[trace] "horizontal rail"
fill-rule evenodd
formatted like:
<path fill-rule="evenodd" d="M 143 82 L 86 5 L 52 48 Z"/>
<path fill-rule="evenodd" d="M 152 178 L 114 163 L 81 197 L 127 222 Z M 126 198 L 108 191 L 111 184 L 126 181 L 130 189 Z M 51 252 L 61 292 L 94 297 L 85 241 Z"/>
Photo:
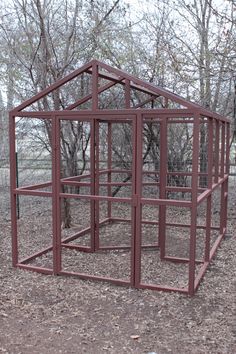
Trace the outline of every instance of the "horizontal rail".
<path fill-rule="evenodd" d="M 197 202 L 198 205 L 210 195 L 221 185 L 228 179 L 228 174 L 226 175 L 222 178 L 219 179 L 218 182 L 213 184 L 211 188 L 212 189 L 208 189 L 203 192 L 199 197 L 198 195 Z"/>
<path fill-rule="evenodd" d="M 31 271 L 40 273 L 44 274 L 51 275 L 53 274 L 53 270 L 49 268 L 45 268 L 31 265 L 27 264 L 23 264 L 19 263 L 17 265 L 18 268 Z"/>
<path fill-rule="evenodd" d="M 178 292 L 186 294 L 188 293 L 188 289 L 186 288 L 181 288 L 169 286 L 159 285 L 152 284 L 146 283 L 141 282 L 138 287 L 141 289 L 159 290 L 160 291 L 170 292 L 175 291 L 173 292 Z"/>
<path fill-rule="evenodd" d="M 83 273 L 62 270 L 58 273 L 59 275 L 72 276 L 76 276 L 82 279 L 87 280 L 95 280 L 109 282 L 118 285 L 125 285 L 123 286 L 131 285 L 131 282 L 127 280 L 116 279 L 114 278 L 102 276 L 91 275 Z"/>
<path fill-rule="evenodd" d="M 141 198 L 141 204 L 156 205 L 176 206 L 188 207 L 188 208 L 192 206 L 192 202 L 190 201 L 181 200 L 167 199 L 157 199 L 145 198 Z"/>

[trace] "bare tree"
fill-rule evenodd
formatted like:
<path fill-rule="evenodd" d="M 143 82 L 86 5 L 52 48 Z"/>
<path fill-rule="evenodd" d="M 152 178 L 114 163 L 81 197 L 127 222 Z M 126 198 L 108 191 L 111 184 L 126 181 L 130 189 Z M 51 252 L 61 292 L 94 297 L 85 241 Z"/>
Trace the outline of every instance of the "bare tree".
<path fill-rule="evenodd" d="M 11 6 L 7 7 L 2 17 L 1 32 L 5 46 L 6 58 L 5 62 L 9 75 L 7 87 L 9 94 L 9 107 L 39 92 L 77 67 L 94 56 L 100 56 L 102 52 L 100 44 L 111 32 L 117 23 L 116 18 L 124 10 L 119 5 L 120 1 L 85 1 L 77 0 L 73 1 L 37 0 L 29 1 L 13 0 Z M 62 175 L 67 176 L 82 174 L 86 167 L 86 153 L 90 136 L 83 123 L 79 122 L 64 122 L 61 127 Z M 31 106 L 31 109 L 44 110 L 58 110 L 66 107 L 77 99 L 76 93 L 83 90 L 85 94 L 91 88 L 86 78 L 82 77 L 75 82 L 63 89 L 54 91 L 51 95 L 45 97 L 36 104 Z M 51 122 L 43 121 L 41 131 L 46 132 L 48 138 L 42 142 L 42 134 L 34 130 L 36 142 L 51 152 Z M 69 202 L 67 198 L 64 202 L 64 226 L 69 227 L 71 222 Z"/>

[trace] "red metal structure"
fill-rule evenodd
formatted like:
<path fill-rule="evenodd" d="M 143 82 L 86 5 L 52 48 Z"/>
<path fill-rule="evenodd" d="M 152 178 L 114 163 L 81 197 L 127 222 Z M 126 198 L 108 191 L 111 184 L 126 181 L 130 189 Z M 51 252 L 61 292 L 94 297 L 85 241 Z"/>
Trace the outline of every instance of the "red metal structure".
<path fill-rule="evenodd" d="M 168 91 L 150 84 L 101 62 L 93 60 L 10 111 L 11 197 L 13 266 L 46 274 L 65 275 L 76 275 L 83 279 L 109 281 L 117 284 L 156 290 L 175 291 L 193 295 L 205 273 L 208 266 L 226 232 L 228 176 L 229 170 L 229 137 L 230 131 L 229 120 L 215 113 L 211 112 Z M 52 162 L 52 178 L 50 182 L 17 187 L 16 182 L 15 141 L 16 134 L 15 129 L 16 119 L 25 118 L 50 122 L 51 132 Z M 47 198 L 52 199 L 52 225 L 53 235 L 51 245 L 35 252 L 22 259 L 19 254 L 19 244 L 16 209 L 17 196 L 23 196 Z M 90 131 L 89 150 L 89 169 L 80 176 L 61 176 L 61 148 L 60 133 L 62 122 L 84 122 Z M 90 77 L 90 91 L 65 108 L 52 111 L 35 110 L 35 104 L 49 95 L 60 91 L 64 85 L 85 74 Z M 113 263 L 108 259 L 107 269 L 103 269 L 103 273 L 78 271 L 64 266 L 63 252 L 73 252 L 76 261 L 76 254 L 86 258 L 88 263 L 94 262 L 96 267 L 96 258 L 89 258 L 94 255 L 118 257 L 117 270 L 126 262 L 129 271 L 127 278 L 107 275 Z M 61 201 L 66 198 L 88 204 L 90 212 L 89 226 L 67 237 L 61 236 Z M 114 135 L 113 125 L 130 127 L 131 161 L 127 169 L 114 167 L 112 154 Z M 169 152 L 174 143 L 169 132 L 177 131 L 181 125 L 188 134 L 190 147 L 187 165 L 181 169 L 170 168 L 170 159 Z M 144 163 L 144 129 L 154 128 L 158 131 L 155 144 L 159 146 L 159 161 L 149 169 Z M 122 108 L 102 107 L 100 99 L 102 95 L 118 85 L 123 93 Z M 100 234 L 108 224 L 111 228 L 110 236 L 114 238 L 118 229 L 112 229 L 112 225 L 121 225 L 123 236 L 130 234 L 128 243 L 120 245 L 118 237 L 112 244 L 102 244 Z M 181 276 L 181 267 L 187 270 L 186 283 L 178 286 L 175 282 L 165 284 L 165 274 L 175 272 L 175 280 Z M 100 126 L 106 127 L 106 161 L 100 162 Z M 52 267 L 32 264 L 34 261 L 50 253 L 52 257 Z M 185 257 L 171 253 L 172 245 L 175 252 L 179 234 L 181 242 L 179 246 L 186 249 Z M 111 189 L 118 186 L 130 189 L 125 195 L 113 196 Z M 113 215 L 117 205 L 130 211 L 129 217 Z M 213 197 L 216 193 L 219 198 L 219 213 L 215 224 Z M 205 170 L 201 167 L 203 132 L 204 138 Z M 74 192 L 64 191 L 63 186 L 71 186 L 81 188 Z M 138 93 L 144 96 L 143 101 L 135 102 L 132 95 Z M 144 190 L 150 187 L 156 188 L 156 193 L 148 195 Z M 177 181 L 180 177 L 187 181 L 184 185 L 180 183 L 172 184 L 173 178 Z M 105 204 L 105 216 L 100 215 L 100 204 Z M 87 245 L 76 242 L 85 238 L 90 241 Z M 155 235 L 153 241 L 147 242 L 151 233 Z M 119 174 L 126 178 L 119 180 L 115 179 Z M 200 256 L 196 253 L 199 246 L 201 249 Z M 87 188 L 85 193 L 81 192 L 83 187 Z M 186 214 L 190 218 L 181 218 Z"/>

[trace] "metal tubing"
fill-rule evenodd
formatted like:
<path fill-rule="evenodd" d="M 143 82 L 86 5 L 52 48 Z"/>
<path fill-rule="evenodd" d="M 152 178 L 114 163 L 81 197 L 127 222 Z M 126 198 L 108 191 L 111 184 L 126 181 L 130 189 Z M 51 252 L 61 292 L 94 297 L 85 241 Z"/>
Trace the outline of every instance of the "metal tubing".
<path fill-rule="evenodd" d="M 100 247 L 100 250 L 129 250 L 131 249 L 131 246 L 124 245 L 121 245 L 117 246 L 104 246 Z M 150 249 L 157 249 L 158 247 L 158 245 L 156 244 L 145 244 L 141 246 L 141 248 Z M 136 287 L 138 287 L 137 285 Z"/>
<path fill-rule="evenodd" d="M 151 97 L 150 97 L 138 104 L 134 106 L 135 109 L 140 108 L 146 104 L 148 103 L 152 103 L 153 105 L 155 98 L 156 98 L 159 96 L 151 95 Z"/>
<path fill-rule="evenodd" d="M 223 231 L 223 230 L 226 224 L 226 216 L 225 212 L 226 208 L 226 201 L 227 196 L 225 195 L 226 191 L 226 185 L 227 181 L 226 181 L 222 184 L 221 189 L 221 200 L 220 207 L 221 205 L 220 216 L 220 232 L 222 235 Z M 225 153 L 226 149 L 225 134 L 225 123 L 221 123 L 221 148 L 220 167 L 220 175 L 222 179 L 224 177 L 225 163 Z"/>
<path fill-rule="evenodd" d="M 63 197 L 81 199 L 89 200 L 94 201 L 98 200 L 99 201 L 105 201 L 118 202 L 118 203 L 122 202 L 130 204 L 132 203 L 132 198 L 120 197 L 110 197 L 94 195 L 86 195 L 78 194 L 64 193 L 60 193 L 60 196 Z"/>
<path fill-rule="evenodd" d="M 161 122 L 160 135 L 160 177 L 159 198 L 162 199 L 166 200 L 167 171 L 167 163 L 168 159 L 167 154 L 168 149 L 167 142 L 167 119 L 163 119 Z M 158 242 L 160 246 L 160 257 L 162 260 L 165 256 L 166 229 L 166 203 L 164 203 L 159 205 L 159 233 Z"/>
<path fill-rule="evenodd" d="M 90 231 L 91 233 L 92 224 L 91 226 L 79 231 L 72 235 L 67 237 L 68 238 L 63 239 L 62 242 L 64 244 L 72 241 L 89 233 Z M 110 219 L 108 218 L 104 219 L 98 224 L 101 226 L 106 223 L 110 221 Z"/>
<path fill-rule="evenodd" d="M 195 282 L 195 286 L 194 284 L 195 291 L 196 291 L 206 271 L 209 264 L 208 260 L 207 262 L 206 260 L 202 265 L 196 277 Z"/>
<path fill-rule="evenodd" d="M 12 244 L 12 261 L 13 267 L 16 267 L 18 262 L 18 245 L 17 224 L 17 204 L 16 195 L 14 192 L 16 189 L 16 161 L 15 156 L 16 150 L 15 141 L 16 137 L 15 132 L 15 117 L 11 112 L 9 115 L 9 141 L 10 147 L 9 145 L 10 153 L 10 179 L 11 201 L 11 222 Z"/>
<path fill-rule="evenodd" d="M 61 235 L 60 214 L 61 210 L 60 201 L 60 125 L 59 119 L 54 115 L 52 115 L 52 208 L 53 230 L 53 273 L 58 274 L 61 269 Z"/>
<path fill-rule="evenodd" d="M 67 271 L 62 271 L 61 270 L 60 275 L 64 275 L 75 276 L 79 277 L 80 279 L 98 281 L 109 282 L 118 285 L 125 286 L 130 285 L 130 281 L 129 281 L 118 279 L 108 277 L 91 275 L 77 272 Z"/>
<path fill-rule="evenodd" d="M 131 92 L 130 81 L 129 79 L 125 79 L 125 108 L 128 109 L 130 108 L 131 96 Z"/>
<path fill-rule="evenodd" d="M 94 61 L 92 65 L 92 111 L 97 111 L 98 109 L 98 66 L 96 62 Z"/>
<path fill-rule="evenodd" d="M 134 239 L 134 264 L 135 268 L 134 275 L 134 283 L 135 287 L 139 288 L 140 286 L 142 270 L 141 256 L 142 234 L 142 207 L 140 202 L 142 195 L 142 181 L 143 159 L 142 155 L 143 145 L 143 122 L 141 113 L 138 113 L 135 122 L 136 130 L 135 128 L 136 136 L 136 140 L 135 147 L 132 148 L 135 150 L 135 162 L 136 170 L 134 176 L 135 180 L 133 181 L 135 190 L 136 206 L 135 204 L 134 211 L 135 216 L 134 223 L 134 230 L 135 234 Z"/>
<path fill-rule="evenodd" d="M 99 149 L 100 145 L 99 140 L 99 124 L 98 120 L 95 120 L 95 195 L 99 196 L 99 178 L 100 180 L 99 171 Z M 95 247 L 95 251 L 99 249 L 99 200 L 95 200 Z"/>
<path fill-rule="evenodd" d="M 199 204 L 210 195 L 211 195 L 213 191 L 214 191 L 220 186 L 227 180 L 228 180 L 228 175 L 225 175 L 224 178 L 219 178 L 218 182 L 213 184 L 212 183 L 212 188 L 210 189 L 204 190 L 206 191 L 202 193 L 202 194 L 198 196 L 197 203 Z"/>
<path fill-rule="evenodd" d="M 225 143 L 225 123 L 221 123 L 221 148 L 220 165 L 220 177 L 222 178 L 224 177 L 225 163 L 225 152 L 226 148 Z"/>
<path fill-rule="evenodd" d="M 141 200 L 141 204 L 157 205 L 172 206 L 189 207 L 191 207 L 192 203 L 191 201 L 180 200 L 168 199 L 156 199 L 146 198 L 142 198 Z"/>
<path fill-rule="evenodd" d="M 92 98 L 92 94 L 90 94 L 80 99 L 74 103 L 65 108 L 67 109 L 65 110 L 71 110 L 90 100 Z M 118 83 L 120 83 L 125 79 L 121 78 L 116 82 L 111 82 L 104 85 L 98 89 L 98 94 L 99 94 L 107 90 L 112 87 Z"/>
<path fill-rule="evenodd" d="M 27 195 L 43 197 L 52 197 L 52 192 L 40 191 L 33 190 L 31 189 L 29 190 L 22 188 L 18 189 L 13 190 L 13 193 L 16 195 Z"/>
<path fill-rule="evenodd" d="M 188 258 L 175 257 L 171 256 L 166 256 L 165 255 L 164 260 L 169 261 L 176 263 L 189 263 L 190 259 Z M 204 262 L 201 260 L 196 259 L 196 264 L 201 264 Z"/>
<path fill-rule="evenodd" d="M 224 207 L 222 211 L 224 220 L 223 223 L 223 228 L 225 228 L 226 230 L 227 224 L 227 213 L 228 195 L 228 186 L 229 178 L 228 180 L 229 172 L 229 165 L 230 147 L 230 127 L 229 123 L 225 123 L 226 127 L 226 139 L 225 146 L 226 144 L 225 151 L 225 174 L 227 177 L 224 183 L 224 193 L 225 197 L 224 202 Z"/>
<path fill-rule="evenodd" d="M 9 118 L 11 183 L 12 247 L 13 266 L 47 274 L 76 275 L 84 279 L 107 281 L 120 285 L 130 285 L 139 288 L 167 291 L 176 291 L 193 295 L 199 284 L 209 264 L 226 232 L 228 188 L 230 128 L 228 119 L 185 100 L 179 96 L 138 79 L 120 70 L 111 67 L 96 60 L 94 60 L 74 72 L 20 105 L 10 112 Z M 16 188 L 15 137 L 15 117 L 47 119 L 52 119 L 52 181 Z M 51 245 L 19 261 L 18 256 L 16 201 L 18 195 L 46 197 L 52 198 L 53 231 L 53 240 Z M 76 249 L 80 252 L 122 250 L 131 255 L 130 280 L 125 280 L 61 270 L 61 248 Z M 141 249 L 146 248 L 151 250 L 157 249 L 158 244 L 142 244 L 142 228 L 144 224 L 159 227 L 160 260 L 178 263 L 186 263 L 189 267 L 189 282 L 186 288 L 171 287 L 164 284 L 146 284 L 141 281 L 142 266 L 141 261 Z M 79 176 L 60 177 L 60 120 L 66 120 L 90 123 L 90 172 Z M 64 110 L 36 112 L 21 111 L 84 72 L 91 75 L 91 93 L 79 99 Z M 191 124 L 193 131 L 192 171 L 167 171 L 167 125 L 172 124 Z M 90 226 L 61 240 L 61 214 L 60 210 L 62 198 L 71 198 L 90 201 Z M 128 170 L 120 169 L 112 169 L 112 123 L 132 124 L 132 168 Z M 144 171 L 142 165 L 143 123 L 157 124 L 161 125 L 160 158 L 160 171 Z M 189 258 L 165 256 L 165 231 L 167 226 L 171 226 L 190 229 Z M 112 222 L 131 223 L 131 245 L 99 246 L 99 227 Z M 123 85 L 125 107 L 121 109 L 99 109 L 99 94 L 116 85 Z M 203 124 L 208 124 L 207 173 L 199 173 L 199 143 L 200 119 Z M 191 224 L 166 222 L 166 209 L 167 205 L 191 209 Z M 99 122 L 107 123 L 107 168 L 100 170 L 99 151 L 100 147 L 99 134 Z M 217 188 L 221 189 L 220 227 L 211 226 L 212 202 L 212 194 Z M 123 203 L 131 207 L 131 218 L 112 217 L 112 203 Z M 205 230 L 204 261 L 196 259 L 196 230 Z M 26 264 L 51 251 L 53 255 L 53 269 Z M 159 206 L 159 221 L 142 219 L 142 205 Z M 191 177 L 191 187 L 181 187 L 167 186 L 167 176 Z M 112 186 L 132 186 L 132 197 L 112 197 Z M 90 187 L 89 194 L 61 193 L 61 185 Z M 142 198 L 142 186 L 159 186 L 160 192 L 159 198 Z M 204 225 L 197 225 L 197 206 L 207 199 L 206 220 Z M 135 107 L 130 108 L 131 98 L 131 90 L 138 90 L 148 97 Z M 166 191 L 186 193 L 191 193 L 191 200 L 166 199 Z M 145 104 L 151 102 L 159 96 L 165 108 L 151 109 L 140 109 Z M 123 174 L 132 177 L 131 182 L 112 182 L 112 174 Z M 99 202 L 107 202 L 107 218 L 99 221 Z M 90 233 L 90 246 L 69 243 Z M 88 100 L 93 100 L 91 109 L 70 111 Z M 207 188 L 199 188 L 198 183 L 199 176 L 206 176 L 208 180 Z M 143 182 L 143 176 L 152 176 L 157 175 L 161 182 Z M 210 243 L 212 229 L 218 231 L 219 235 L 211 248 Z M 182 105 L 182 109 L 169 109 L 173 102 Z M 202 264 L 200 271 L 195 277 L 195 264 Z M 107 189 L 107 196 L 100 195 L 100 186 Z M 109 80 L 105 85 L 99 86 L 101 79 Z M 107 181 L 100 183 L 100 176 L 107 176 Z M 44 191 L 40 189 L 52 186 L 52 191 Z"/>
<path fill-rule="evenodd" d="M 136 177 L 137 169 L 137 158 L 136 154 L 137 150 L 137 116 L 136 118 L 133 122 L 132 127 L 132 181 L 131 179 L 132 187 L 132 195 L 131 216 L 131 254 L 130 265 L 131 269 L 130 276 L 130 283 L 134 288 L 136 284 L 135 280 L 136 266 L 136 246 L 137 242 L 136 237 L 136 225 L 137 219 L 136 210 L 137 204 L 136 185 L 137 175 Z"/>
<path fill-rule="evenodd" d="M 211 194 L 208 195 L 207 200 L 206 221 L 205 247 L 204 254 L 204 261 L 207 262 L 209 261 L 210 251 L 211 228 L 211 222 L 212 206 L 212 181 L 213 159 L 213 123 L 212 119 L 208 119 L 208 137 L 207 154 L 207 158 L 208 164 L 207 168 L 208 176 L 208 182 L 207 187 L 211 192 Z"/>
<path fill-rule="evenodd" d="M 168 286 L 160 285 L 145 283 L 141 283 L 139 287 L 141 289 L 147 289 L 159 291 L 170 292 L 177 292 L 185 294 L 188 294 L 188 292 L 187 288 L 180 288 Z"/>
<path fill-rule="evenodd" d="M 131 81 L 132 81 L 133 85 L 137 85 L 136 90 L 139 86 L 141 87 L 143 91 L 148 90 L 150 90 L 150 93 L 160 95 L 165 97 L 187 108 L 192 108 L 193 104 L 181 98 L 180 96 L 176 95 L 169 91 L 162 89 L 158 88 L 154 85 L 149 83 L 147 83 L 133 76 L 126 73 L 125 73 L 125 77 Z M 109 72 L 112 70 L 112 73 L 119 76 L 124 74 L 124 72 L 118 69 L 112 68 L 108 65 L 104 63 L 100 62 L 96 61 L 102 69 L 103 68 Z M 201 106 L 196 107 L 198 108 L 195 107 L 195 109 L 199 108 L 199 110 L 203 110 Z M 196 106 L 196 104 L 193 105 Z"/>
<path fill-rule="evenodd" d="M 131 119 L 130 116 L 135 115 L 138 109 L 131 108 L 129 109 L 103 109 L 99 111 L 94 109 L 88 110 L 83 109 L 74 111 L 68 110 L 56 110 L 52 112 L 57 116 L 59 116 L 63 119 L 68 120 L 80 119 L 78 120 L 86 120 L 96 114 L 97 118 L 107 119 L 107 116 L 110 116 L 108 120 L 114 121 L 112 120 L 127 119 Z M 145 120 L 148 119 L 159 120 L 161 116 L 168 117 L 192 118 L 194 113 L 194 109 L 167 109 L 165 108 L 151 109 L 142 109 L 142 113 Z M 19 111 L 15 112 L 14 110 L 13 114 L 17 117 L 27 117 L 34 118 L 47 119 L 51 117 L 52 111 Z"/>
<path fill-rule="evenodd" d="M 219 123 L 220 125 L 219 121 L 215 120 L 215 140 L 214 144 L 215 150 L 214 158 L 215 164 L 214 163 L 215 167 L 214 175 L 215 177 L 214 182 L 217 183 L 219 178 Z"/>
<path fill-rule="evenodd" d="M 190 228 L 191 224 L 187 224 L 175 223 L 166 222 L 166 226 L 171 226 L 185 228 Z M 106 219 L 110 221 L 111 222 L 129 222 L 132 220 L 130 219 L 121 218 L 115 217 L 113 217 L 109 219 Z M 159 223 L 159 221 L 143 220 L 142 218 L 141 223 L 143 224 L 158 225 Z M 199 229 L 206 229 L 206 226 L 204 225 L 197 225 L 196 228 Z M 211 229 L 214 230 L 218 230 L 221 228 L 217 227 L 211 226 Z"/>
<path fill-rule="evenodd" d="M 224 184 L 224 192 L 225 196 L 224 203 L 224 208 L 222 212 L 225 215 L 223 216 L 224 218 L 223 226 L 226 230 L 227 224 L 227 213 L 228 195 L 228 184 L 229 178 L 228 180 L 229 175 L 229 171 L 230 167 L 229 163 L 230 149 L 230 125 L 229 123 L 225 123 L 226 125 L 226 140 L 225 145 L 226 143 L 225 154 L 225 171 L 224 171 L 226 178 Z"/>
<path fill-rule="evenodd" d="M 67 185 L 81 187 L 90 187 L 91 185 L 91 183 L 90 182 L 86 182 L 72 181 L 61 181 L 62 186 L 63 185 Z"/>
<path fill-rule="evenodd" d="M 217 238 L 212 247 L 210 253 L 210 259 L 211 261 L 214 256 L 222 240 L 225 235 L 226 229 L 224 229 L 222 234 L 219 234 L 218 238 Z"/>
<path fill-rule="evenodd" d="M 230 153 L 230 124 L 228 123 L 226 123 L 226 152 L 225 169 L 225 174 L 229 175 L 230 165 L 229 157 Z"/>
<path fill-rule="evenodd" d="M 197 113 L 194 117 L 193 139 L 192 170 L 192 198 L 191 215 L 190 238 L 190 243 L 189 256 L 190 260 L 189 265 L 189 276 L 188 291 L 189 295 L 194 295 L 195 270 L 196 256 L 196 235 L 197 217 L 197 213 L 198 179 L 198 174 L 199 144 L 200 119 Z"/>
<path fill-rule="evenodd" d="M 72 249 L 87 253 L 91 253 L 91 247 L 87 246 L 78 245 L 76 244 L 72 244 L 62 243 L 62 247 L 65 248 Z"/>
<path fill-rule="evenodd" d="M 47 187 L 52 186 L 52 181 L 48 181 L 48 182 L 37 184 L 24 186 L 22 187 L 18 187 L 17 190 L 32 190 L 39 189 Z"/>
<path fill-rule="evenodd" d="M 103 119 L 107 119 L 105 118 L 109 115 L 111 120 L 117 120 L 122 118 L 129 119 L 129 115 L 135 114 L 136 109 L 135 111 L 134 107 L 129 109 L 118 109 L 114 110 L 108 109 L 104 109 L 100 111 L 90 110 L 79 110 L 74 111 L 68 110 L 57 110 L 53 111 L 54 114 L 61 117 L 66 120 L 73 120 L 77 118 L 80 120 L 85 119 L 94 115 L 95 113 Z M 152 116 L 159 120 L 158 116 L 162 116 L 170 118 L 173 117 L 192 117 L 196 111 L 195 109 L 172 109 L 161 108 L 157 109 L 142 109 L 142 113 L 148 116 Z M 43 119 L 51 117 L 52 111 L 42 111 L 38 112 L 34 111 L 23 111 L 23 112 L 12 110 L 13 114 L 17 117 L 27 117 L 34 118 L 32 117 Z M 222 116 L 212 113 L 205 115 L 210 118 L 215 118 L 216 121 L 222 121 L 230 124 L 230 120 Z"/>
<path fill-rule="evenodd" d="M 50 275 L 54 274 L 52 270 L 48 268 L 38 267 L 37 266 L 33 266 L 26 264 L 17 264 L 17 266 L 18 268 L 31 271 L 43 274 Z"/>
<path fill-rule="evenodd" d="M 110 198 L 112 196 L 111 179 L 112 160 L 112 126 L 111 122 L 108 122 L 107 125 L 107 167 L 108 171 L 107 176 L 108 183 L 107 190 L 107 194 Z M 111 206 L 111 202 L 108 202 L 107 205 L 107 214 L 108 218 L 111 218 L 112 209 Z"/>
<path fill-rule="evenodd" d="M 209 262 L 204 262 L 204 263 L 195 279 L 195 291 L 196 291 L 207 269 L 207 267 L 214 256 L 225 234 L 226 229 L 224 229 L 223 232 L 223 234 L 220 234 L 213 245 L 211 249 L 210 254 Z"/>
<path fill-rule="evenodd" d="M 95 221 L 96 223 L 95 216 L 95 179 L 96 175 L 95 168 L 95 143 L 96 145 L 95 138 L 95 122 L 93 119 L 90 124 L 91 129 L 90 136 L 90 163 L 91 181 L 90 179 L 91 184 L 90 191 L 91 195 L 90 196 L 86 196 L 90 201 L 90 213 L 91 233 L 91 249 L 94 253 L 95 249 Z M 78 196 L 81 198 L 81 195 Z M 67 197 L 69 197 L 68 194 Z"/>
<path fill-rule="evenodd" d="M 22 259 L 20 259 L 19 264 L 24 264 L 33 260 L 36 258 L 41 256 L 53 250 L 53 246 L 50 246 L 45 248 L 40 250 L 41 251 L 36 252 L 33 254 Z"/>
<path fill-rule="evenodd" d="M 91 180 L 92 184 L 91 191 L 92 196 L 97 194 L 97 183 L 96 178 L 100 178 L 98 176 L 97 159 L 97 152 L 99 148 L 97 145 L 97 141 L 99 132 L 97 132 L 98 128 L 98 124 L 96 119 L 93 119 L 92 124 L 91 134 L 91 138 L 93 141 L 91 153 L 92 178 Z M 91 247 L 94 252 L 98 249 L 99 245 L 99 235 L 98 222 L 97 218 L 99 217 L 99 206 L 98 202 L 94 199 L 94 201 L 91 201 L 91 217 L 92 227 L 91 231 L 92 231 L 91 237 L 92 237 L 91 243 Z M 97 112 L 98 108 L 98 70 L 98 66 L 95 60 L 92 65 L 92 110 Z"/>
<path fill-rule="evenodd" d="M 47 88 L 43 90 L 28 100 L 24 102 L 15 108 L 14 109 L 13 111 L 17 112 L 22 110 L 29 106 L 40 99 L 61 86 L 66 83 L 73 79 L 85 71 L 93 65 L 94 61 L 91 61 L 91 62 L 84 65 L 80 68 L 74 71 L 70 74 L 63 78 L 57 81 L 53 84 Z"/>

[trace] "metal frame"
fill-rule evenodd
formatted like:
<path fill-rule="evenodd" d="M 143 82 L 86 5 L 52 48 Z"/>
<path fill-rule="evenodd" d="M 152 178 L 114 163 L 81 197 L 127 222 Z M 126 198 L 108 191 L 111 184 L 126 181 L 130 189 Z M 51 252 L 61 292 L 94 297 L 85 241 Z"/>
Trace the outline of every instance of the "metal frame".
<path fill-rule="evenodd" d="M 13 266 L 46 274 L 69 275 L 76 275 L 83 279 L 108 281 L 121 285 L 130 285 L 137 288 L 146 288 L 155 290 L 174 291 L 193 295 L 205 273 L 209 264 L 226 232 L 229 162 L 229 137 L 230 131 L 229 120 L 224 117 L 209 111 L 170 92 L 140 80 L 120 70 L 112 68 L 106 64 L 94 60 L 74 72 L 20 105 L 11 111 L 9 128 L 10 136 L 12 250 Z M 46 183 L 20 187 L 16 187 L 15 136 L 15 120 L 18 117 L 46 119 L 52 121 L 52 180 Z M 53 240 L 52 245 L 31 255 L 24 259 L 19 259 L 18 250 L 18 240 L 16 206 L 18 195 L 38 196 L 52 199 Z M 117 279 L 63 270 L 62 253 L 63 248 L 75 249 L 79 252 L 98 252 L 102 250 L 108 252 L 113 249 L 127 249 L 131 252 L 130 273 L 130 280 Z M 75 120 L 88 122 L 91 128 L 90 149 L 90 174 L 60 178 L 60 120 Z M 167 185 L 167 175 L 182 173 L 178 172 L 169 172 L 167 168 L 167 136 L 168 126 L 173 123 L 191 123 L 193 127 L 192 162 L 192 170 L 181 174 L 191 177 L 191 188 L 173 187 Z M 111 197 L 111 188 L 115 185 L 111 178 L 112 174 L 120 172 L 112 169 L 111 158 L 112 124 L 121 122 L 132 125 L 132 168 L 129 172 L 132 176 L 131 182 L 122 183 L 132 187 L 132 197 Z M 163 284 L 150 284 L 142 280 L 142 269 L 141 254 L 143 247 L 156 249 L 160 249 L 160 258 L 162 262 L 184 263 L 188 265 L 188 284 L 184 287 L 174 287 Z M 161 131 L 160 146 L 160 171 L 155 171 L 159 176 L 159 198 L 147 198 L 142 196 L 142 187 L 151 183 L 143 182 L 143 176 L 147 173 L 143 170 L 142 157 L 143 126 L 144 122 L 158 122 Z M 62 111 L 30 111 L 25 109 L 42 98 L 82 73 L 89 73 L 92 78 L 92 93 L 78 100 Z M 61 222 L 60 207 L 62 198 L 77 198 L 90 201 L 91 215 L 90 227 L 64 239 L 61 238 Z M 107 223 L 117 222 L 131 223 L 132 235 L 130 247 L 119 245 L 112 247 L 102 247 L 99 243 L 99 228 Z M 185 258 L 167 256 L 166 251 L 166 226 L 183 227 L 188 228 L 190 233 L 189 257 Z M 117 84 L 124 86 L 125 108 L 121 109 L 105 110 L 99 109 L 99 94 Z M 200 126 L 202 122 L 208 126 L 208 139 L 207 150 L 208 164 L 206 176 L 208 181 L 206 188 L 199 188 L 199 142 Z M 106 169 L 99 169 L 99 141 L 98 126 L 101 121 L 108 125 L 108 156 Z M 178 223 L 167 223 L 166 218 L 166 208 L 172 206 L 186 208 L 191 212 L 191 221 L 189 225 Z M 152 224 L 158 226 L 159 234 L 156 244 L 142 245 L 142 224 Z M 221 190 L 221 198 L 220 223 L 219 227 L 213 226 L 211 221 L 212 209 L 212 195 L 217 189 Z M 131 219 L 113 217 L 111 211 L 111 205 L 118 202 L 130 205 L 131 209 Z M 62 184 L 73 185 L 86 185 L 90 187 L 90 194 L 85 195 L 77 194 L 62 193 L 61 188 Z M 31 265 L 29 262 L 51 251 L 53 255 L 53 269 Z M 142 208 L 147 205 L 157 206 L 159 210 L 159 219 L 155 221 L 149 221 L 142 218 Z M 198 228 L 205 232 L 204 249 L 204 256 L 200 259 L 196 259 L 196 236 Z M 131 89 L 147 93 L 151 97 L 133 108 L 131 105 Z M 167 199 L 167 191 L 191 192 L 191 200 Z M 206 201 L 206 224 L 198 226 L 197 221 L 197 208 Z M 164 109 L 147 109 L 142 106 L 161 97 L 164 101 Z M 90 246 L 81 246 L 73 244 L 74 240 L 89 233 L 91 237 Z M 107 217 L 100 221 L 99 216 L 99 201 L 107 201 Z M 90 100 L 92 101 L 91 110 L 81 110 L 78 106 Z M 212 246 L 210 242 L 212 230 L 217 231 L 219 235 Z M 107 186 L 107 196 L 99 195 L 99 185 Z M 107 176 L 107 182 L 100 184 L 98 176 L 103 174 Z M 109 82 L 99 87 L 99 78 L 105 79 Z M 171 102 L 180 106 L 180 108 L 168 108 Z M 42 191 L 43 187 L 52 187 L 52 191 Z M 83 182 L 84 177 L 90 177 L 90 182 Z M 200 269 L 196 270 L 197 264 Z"/>

